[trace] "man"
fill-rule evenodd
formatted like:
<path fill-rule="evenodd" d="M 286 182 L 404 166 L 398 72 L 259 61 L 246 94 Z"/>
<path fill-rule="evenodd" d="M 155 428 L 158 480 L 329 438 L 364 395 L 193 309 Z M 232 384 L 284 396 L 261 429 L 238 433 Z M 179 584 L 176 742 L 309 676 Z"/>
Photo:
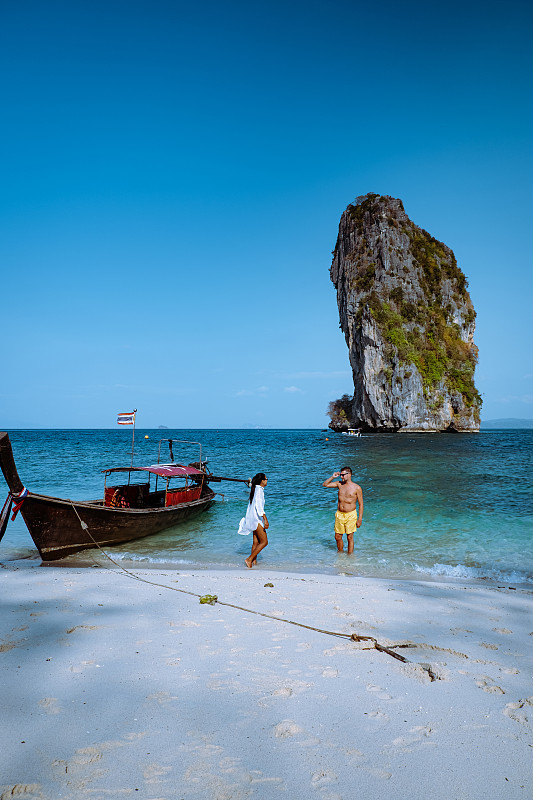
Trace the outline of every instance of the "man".
<path fill-rule="evenodd" d="M 336 472 L 322 484 L 324 488 L 338 488 L 338 508 L 335 515 L 335 535 L 338 551 L 343 552 L 343 535 L 347 534 L 348 554 L 353 553 L 354 547 L 353 533 L 361 526 L 363 513 L 363 496 L 361 487 L 352 481 L 352 471 L 350 467 L 343 467 L 340 472 Z M 357 513 L 357 503 L 359 507 L 359 513 Z M 334 480 L 340 477 L 340 481 Z"/>

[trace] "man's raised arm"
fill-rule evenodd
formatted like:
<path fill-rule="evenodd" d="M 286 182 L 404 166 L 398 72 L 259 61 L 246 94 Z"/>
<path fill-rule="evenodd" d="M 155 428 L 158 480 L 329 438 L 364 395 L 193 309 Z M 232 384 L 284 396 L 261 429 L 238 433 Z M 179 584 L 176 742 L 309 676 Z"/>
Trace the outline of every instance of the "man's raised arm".
<path fill-rule="evenodd" d="M 334 480 L 340 476 L 340 472 L 335 472 L 332 476 L 325 480 L 322 485 L 326 488 L 338 488 L 340 484 L 338 481 Z M 333 484 L 332 481 L 336 481 Z"/>

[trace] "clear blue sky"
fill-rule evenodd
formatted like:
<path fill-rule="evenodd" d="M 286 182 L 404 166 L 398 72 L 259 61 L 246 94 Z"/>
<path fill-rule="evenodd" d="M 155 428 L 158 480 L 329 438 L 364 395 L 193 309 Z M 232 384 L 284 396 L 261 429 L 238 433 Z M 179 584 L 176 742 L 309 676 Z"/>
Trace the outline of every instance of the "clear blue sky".
<path fill-rule="evenodd" d="M 358 195 L 371 191 L 401 198 L 411 219 L 451 247 L 467 277 L 478 317 L 476 339 L 480 352 L 476 383 L 484 397 L 483 417 L 533 417 L 532 297 L 532 5 L 528 2 L 365 2 L 345 0 L 189 3 L 157 0 L 5 1 L 0 12 L 1 139 L 2 169 L 0 260 L 2 274 L 0 427 L 114 427 L 117 412 L 138 408 L 138 426 L 201 427 L 325 427 L 327 402 L 353 390 L 346 345 L 338 326 L 336 295 L 328 273 L 341 212 Z"/>

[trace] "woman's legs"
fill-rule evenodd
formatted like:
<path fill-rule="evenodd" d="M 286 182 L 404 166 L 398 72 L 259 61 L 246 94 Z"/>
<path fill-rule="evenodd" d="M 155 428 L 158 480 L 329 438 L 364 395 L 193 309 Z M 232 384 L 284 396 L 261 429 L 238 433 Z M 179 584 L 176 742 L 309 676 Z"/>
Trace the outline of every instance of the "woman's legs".
<path fill-rule="evenodd" d="M 251 568 L 256 559 L 257 555 L 268 545 L 268 540 L 266 532 L 263 527 L 259 524 L 254 534 L 252 550 L 250 556 L 245 561 L 248 568 Z"/>
<path fill-rule="evenodd" d="M 254 531 L 253 534 L 253 540 L 252 549 L 257 546 L 259 545 L 259 538 L 256 531 Z M 256 562 L 257 562 L 257 558 L 254 558 L 252 562 L 252 567 L 255 566 Z"/>

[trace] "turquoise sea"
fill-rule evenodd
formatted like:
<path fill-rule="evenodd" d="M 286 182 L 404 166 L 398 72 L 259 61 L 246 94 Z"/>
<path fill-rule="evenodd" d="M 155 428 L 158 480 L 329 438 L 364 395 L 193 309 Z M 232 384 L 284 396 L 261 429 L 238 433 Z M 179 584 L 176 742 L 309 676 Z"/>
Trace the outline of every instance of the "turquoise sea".
<path fill-rule="evenodd" d="M 266 510 L 270 522 L 269 545 L 259 557 L 258 568 L 302 572 L 339 573 L 390 578 L 410 578 L 427 580 L 484 579 L 507 585 L 533 583 L 533 430 L 492 430 L 474 434 L 370 434 L 357 438 L 316 430 L 136 430 L 134 463 L 139 466 L 156 462 L 161 437 L 199 442 L 213 474 L 247 478 L 260 471 L 267 473 Z M 102 469 L 131 463 L 131 427 L 114 430 L 14 430 L 9 432 L 19 473 L 24 484 L 35 492 L 74 499 L 93 499 L 103 496 Z M 235 531 L 247 505 L 248 490 L 241 484 L 223 483 L 212 487 L 225 495 L 208 512 L 170 531 L 109 550 L 115 561 L 140 567 L 161 566 L 182 570 L 205 568 L 242 568 L 252 542 Z M 364 521 L 356 536 L 354 555 L 337 554 L 333 533 L 336 492 L 322 488 L 322 481 L 345 464 L 352 467 L 354 480 L 362 486 L 365 500 Z M 41 562 L 19 514 L 0 544 L 0 561 L 30 559 Z M 68 560 L 81 566 L 104 562 L 106 557 L 97 551 L 87 551 Z M 198 459 L 197 446 L 173 444 L 176 461 Z M 0 490 L 8 490 L 0 475 Z"/>

